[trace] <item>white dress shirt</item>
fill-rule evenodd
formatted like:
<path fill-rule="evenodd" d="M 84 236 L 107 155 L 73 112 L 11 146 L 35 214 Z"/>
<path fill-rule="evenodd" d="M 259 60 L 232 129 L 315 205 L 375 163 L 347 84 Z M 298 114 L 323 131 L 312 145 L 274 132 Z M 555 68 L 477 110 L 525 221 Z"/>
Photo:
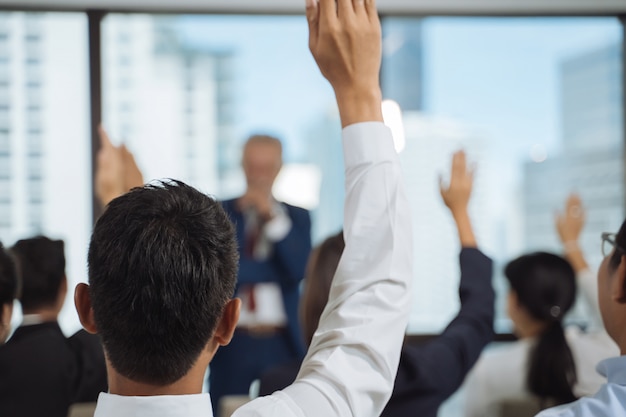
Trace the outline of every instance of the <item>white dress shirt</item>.
<path fill-rule="evenodd" d="M 400 167 L 389 129 L 379 122 L 368 122 L 348 126 L 343 131 L 344 154 L 346 174 L 346 198 L 344 224 L 345 249 L 334 278 L 328 302 L 296 381 L 284 390 L 252 401 L 235 412 L 234 417 L 349 417 L 378 417 L 391 395 L 410 309 L 412 270 L 412 241 L 410 212 L 404 189 Z M 161 405 L 151 416 L 178 416 L 178 406 L 195 396 L 184 396 L 180 400 Z M 95 417 L 124 417 L 113 407 Z M 185 416 L 211 417 L 210 409 L 201 413 L 191 409 Z M 158 397 L 145 397 L 145 402 L 158 401 Z M 109 401 L 110 395 L 99 400 Z"/>
<path fill-rule="evenodd" d="M 602 375 L 606 377 L 608 382 L 600 388 L 598 392 L 591 397 L 582 398 L 570 404 L 557 407 L 546 410 L 538 414 L 537 417 L 622 417 L 626 416 L 626 356 L 622 356 L 604 360 L 598 364 L 597 370 Z"/>
<path fill-rule="evenodd" d="M 124 396 L 101 393 L 98 398 L 97 406 L 95 412 L 94 417 L 152 417 L 156 416 L 179 417 L 190 417 L 199 416 L 212 417 L 212 409 L 211 400 L 209 394 L 180 395 L 144 396 Z"/>
<path fill-rule="evenodd" d="M 483 354 L 469 375 L 465 383 L 465 417 L 494 417 L 499 415 L 500 405 L 503 401 L 526 400 L 532 398 L 526 386 L 529 354 L 536 341 L 534 338 L 526 338 L 491 349 Z M 588 270 L 578 273 L 577 284 L 583 299 L 588 305 L 590 314 L 588 330 L 584 332 L 576 326 L 568 326 L 565 330 L 565 337 L 573 355 L 577 373 L 577 383 L 574 387 L 574 394 L 580 397 L 592 395 L 606 382 L 606 378 L 595 371 L 596 365 L 602 360 L 619 354 L 618 347 L 605 331 L 601 320 L 597 298 L 597 287 L 595 274 Z"/>

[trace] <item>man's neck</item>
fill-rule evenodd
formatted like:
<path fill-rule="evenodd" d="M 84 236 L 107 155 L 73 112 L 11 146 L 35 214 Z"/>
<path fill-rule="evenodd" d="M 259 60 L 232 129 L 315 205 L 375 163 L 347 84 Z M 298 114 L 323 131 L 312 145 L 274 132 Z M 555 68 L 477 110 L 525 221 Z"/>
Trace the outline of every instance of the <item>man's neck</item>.
<path fill-rule="evenodd" d="M 189 395 L 202 393 L 202 389 L 205 371 L 208 365 L 204 366 L 196 364 L 185 376 L 171 384 L 167 385 L 155 385 L 132 380 L 118 373 L 107 360 L 109 393 L 124 396 L 148 396 L 171 395 Z"/>

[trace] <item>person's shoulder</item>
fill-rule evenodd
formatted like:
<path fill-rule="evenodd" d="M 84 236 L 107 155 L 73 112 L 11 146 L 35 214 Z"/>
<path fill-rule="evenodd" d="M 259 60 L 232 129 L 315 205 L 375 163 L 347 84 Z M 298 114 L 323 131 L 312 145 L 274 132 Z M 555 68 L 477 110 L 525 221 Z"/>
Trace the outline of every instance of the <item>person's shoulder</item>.
<path fill-rule="evenodd" d="M 308 216 L 310 211 L 306 209 L 301 207 L 292 205 L 288 203 L 282 202 L 280 203 L 284 206 L 285 206 L 290 213 L 293 214 L 304 216 Z"/>

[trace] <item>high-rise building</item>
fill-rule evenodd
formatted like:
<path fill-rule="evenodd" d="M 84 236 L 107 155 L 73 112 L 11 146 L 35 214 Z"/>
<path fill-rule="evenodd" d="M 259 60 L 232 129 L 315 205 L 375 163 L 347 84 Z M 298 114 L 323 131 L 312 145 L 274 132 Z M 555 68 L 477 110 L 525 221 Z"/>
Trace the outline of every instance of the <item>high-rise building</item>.
<path fill-rule="evenodd" d="M 565 199 L 570 192 L 577 192 L 581 197 L 587 212 L 587 220 L 581 241 L 584 250 L 593 266 L 600 262 L 600 233 L 606 231 L 617 231 L 624 217 L 624 183 L 622 97 L 622 70 L 620 46 L 615 44 L 572 57 L 563 61 L 559 67 L 561 77 L 562 139 L 562 149 L 560 153 L 549 157 L 543 162 L 527 162 L 524 168 L 524 205 L 526 244 L 528 249 L 561 250 L 554 228 L 554 213 L 563 207 Z"/>
<path fill-rule="evenodd" d="M 105 88 L 105 123 L 114 135 L 128 142 L 130 148 L 136 152 L 141 167 L 146 174 L 146 180 L 165 177 L 181 179 L 208 193 L 219 195 L 223 182 L 227 180 L 233 169 L 232 156 L 233 132 L 233 117 L 231 72 L 229 68 L 232 55 L 226 51 L 211 51 L 189 46 L 179 39 L 176 32 L 176 18 L 163 17 L 112 15 L 105 22 L 104 72 Z"/>
<path fill-rule="evenodd" d="M 85 268 L 86 250 L 91 224 L 91 183 L 88 98 L 87 46 L 84 41 L 87 34 L 87 22 L 84 15 L 64 13 L 56 14 L 8 12 L 0 14 L 0 239 L 7 247 L 17 240 L 40 234 L 65 240 L 69 285 L 86 278 Z M 62 326 L 67 330 L 73 330 L 79 326 L 72 304 L 68 303 L 61 315 Z"/>
<path fill-rule="evenodd" d="M 616 43 L 568 58 L 562 62 L 559 68 L 560 74 L 563 144 L 565 152 L 572 152 L 616 148 L 623 147 L 622 110 L 622 53 L 620 44 Z"/>

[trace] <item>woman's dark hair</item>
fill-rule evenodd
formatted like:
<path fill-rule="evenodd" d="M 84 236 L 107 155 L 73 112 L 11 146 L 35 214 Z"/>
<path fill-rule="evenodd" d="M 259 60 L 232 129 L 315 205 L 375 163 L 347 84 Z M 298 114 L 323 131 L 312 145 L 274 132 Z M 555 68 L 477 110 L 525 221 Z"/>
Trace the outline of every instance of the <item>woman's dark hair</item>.
<path fill-rule="evenodd" d="M 530 392 L 541 398 L 542 402 L 549 401 L 558 404 L 562 404 L 574 401 L 576 397 L 573 392 L 573 387 L 577 381 L 575 364 L 572 353 L 566 341 L 562 324 L 563 315 L 573 306 L 576 296 L 576 279 L 574 270 L 567 260 L 559 256 L 543 252 L 538 252 L 519 257 L 508 264 L 505 269 L 505 274 L 520 304 L 536 319 L 546 323 L 546 327 L 539 337 L 536 344 L 530 353 L 527 380 L 527 387 Z"/>
<path fill-rule="evenodd" d="M 19 285 L 17 269 L 16 263 L 14 259 L 4 248 L 0 242 L 0 305 L 12 303 L 17 296 Z M 2 310 L 0 307 L 0 319 L 2 315 Z"/>
<path fill-rule="evenodd" d="M 300 305 L 300 314 L 305 342 L 309 345 L 318 326 L 321 315 L 327 303 L 333 278 L 345 246 L 343 231 L 328 238 L 320 245 L 312 250 L 306 270 L 304 288 Z"/>

